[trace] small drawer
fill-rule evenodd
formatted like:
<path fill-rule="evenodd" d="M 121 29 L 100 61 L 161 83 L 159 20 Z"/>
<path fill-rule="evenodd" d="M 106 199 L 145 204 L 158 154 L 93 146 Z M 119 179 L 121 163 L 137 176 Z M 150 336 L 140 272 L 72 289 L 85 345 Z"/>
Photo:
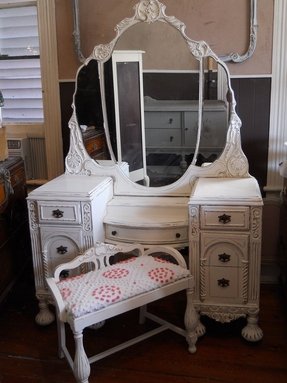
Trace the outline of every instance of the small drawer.
<path fill-rule="evenodd" d="M 243 303 L 242 290 L 242 269 L 234 267 L 207 267 L 206 270 L 206 285 L 207 289 L 206 294 L 206 301 L 208 301 L 226 303 L 230 302 L 235 303 Z"/>
<path fill-rule="evenodd" d="M 80 203 L 65 203 L 61 202 L 57 203 L 39 202 L 39 223 L 56 223 L 63 224 L 61 223 L 70 224 L 77 224 L 81 223 Z"/>
<path fill-rule="evenodd" d="M 181 113 L 179 112 L 149 112 L 149 111 L 145 113 L 145 125 L 147 129 L 165 129 L 163 130 L 170 129 L 181 129 Z"/>
<path fill-rule="evenodd" d="M 188 241 L 188 227 L 166 228 L 139 228 L 128 228 L 114 225 L 106 224 L 105 226 L 106 238 L 110 240 L 116 241 L 129 242 L 139 242 L 143 244 L 182 244 L 187 245 Z"/>
<path fill-rule="evenodd" d="M 209 206 L 203 206 L 200 213 L 201 215 L 201 229 L 210 229 L 227 230 L 231 229 L 242 230 L 249 230 L 249 207 L 233 207 L 215 206 L 217 207 Z"/>
<path fill-rule="evenodd" d="M 160 143 L 160 147 L 168 147 L 181 146 L 182 144 L 181 130 L 177 129 L 171 129 L 165 130 L 155 128 L 157 129 L 146 129 L 146 146 L 149 147 L 153 147 L 156 143 Z"/>

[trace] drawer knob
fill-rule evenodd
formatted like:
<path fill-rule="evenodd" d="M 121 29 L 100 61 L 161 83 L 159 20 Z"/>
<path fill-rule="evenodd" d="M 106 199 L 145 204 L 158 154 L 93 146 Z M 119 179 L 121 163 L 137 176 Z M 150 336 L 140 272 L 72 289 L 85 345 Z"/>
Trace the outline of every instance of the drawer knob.
<path fill-rule="evenodd" d="M 181 234 L 180 233 L 176 233 L 176 238 L 180 238 L 181 236 Z"/>
<path fill-rule="evenodd" d="M 117 231 L 115 230 L 114 229 L 111 233 L 113 236 L 117 235 Z"/>
<path fill-rule="evenodd" d="M 218 219 L 220 223 L 226 224 L 231 222 L 231 216 L 226 214 L 225 214 L 218 216 Z"/>
<path fill-rule="evenodd" d="M 223 287 L 221 288 L 225 288 L 229 286 L 230 282 L 230 281 L 224 278 L 220 279 L 216 282 L 218 282 L 218 286 Z"/>
<path fill-rule="evenodd" d="M 60 245 L 62 246 L 60 246 L 56 248 L 57 252 L 57 253 L 62 254 L 63 254 L 67 253 L 68 249 L 67 251 L 67 247 Z"/>
<path fill-rule="evenodd" d="M 231 256 L 229 254 L 223 253 L 222 254 L 218 254 L 218 258 L 220 262 L 226 263 L 230 261 Z"/>
<path fill-rule="evenodd" d="M 172 124 L 173 122 L 173 118 L 170 118 L 169 120 L 169 124 Z"/>
<path fill-rule="evenodd" d="M 58 209 L 54 210 L 52 212 L 53 217 L 58 218 L 62 218 L 64 214 L 64 212 Z"/>

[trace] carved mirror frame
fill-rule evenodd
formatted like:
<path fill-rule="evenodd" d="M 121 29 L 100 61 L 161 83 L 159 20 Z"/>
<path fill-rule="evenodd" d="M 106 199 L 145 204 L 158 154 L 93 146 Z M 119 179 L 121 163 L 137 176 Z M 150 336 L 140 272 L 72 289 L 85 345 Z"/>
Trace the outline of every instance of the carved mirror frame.
<path fill-rule="evenodd" d="M 114 178 L 114 195 L 189 195 L 194 180 L 198 177 L 248 177 L 248 161 L 242 150 L 240 133 L 241 121 L 236 112 L 236 101 L 231 87 L 229 71 L 226 65 L 211 49 L 206 42 L 193 40 L 186 35 L 185 31 L 186 27 L 184 23 L 173 16 L 167 16 L 165 12 L 166 6 L 157 0 L 142 0 L 134 6 L 135 12 L 133 17 L 123 19 L 115 28 L 116 36 L 110 43 L 97 45 L 90 56 L 86 59 L 78 72 L 93 59 L 98 62 L 104 123 L 108 147 L 111 149 L 107 124 L 107 120 L 104 89 L 104 63 L 109 59 L 120 36 L 129 28 L 139 23 L 148 23 L 161 22 L 166 23 L 178 31 L 186 43 L 191 54 L 200 62 L 209 56 L 215 60 L 221 66 L 227 77 L 229 104 L 229 123 L 224 150 L 218 159 L 208 166 L 198 167 L 191 164 L 180 179 L 169 185 L 158 187 L 146 187 L 135 183 L 130 180 L 122 167 L 113 160 L 109 161 L 95 161 L 88 155 L 83 142 L 81 130 L 77 121 L 75 104 L 74 99 L 72 104 L 73 112 L 69 122 L 70 134 L 70 148 L 66 158 L 66 174 L 72 174 L 110 176 Z M 199 100 L 199 110 L 202 110 L 202 100 Z"/>

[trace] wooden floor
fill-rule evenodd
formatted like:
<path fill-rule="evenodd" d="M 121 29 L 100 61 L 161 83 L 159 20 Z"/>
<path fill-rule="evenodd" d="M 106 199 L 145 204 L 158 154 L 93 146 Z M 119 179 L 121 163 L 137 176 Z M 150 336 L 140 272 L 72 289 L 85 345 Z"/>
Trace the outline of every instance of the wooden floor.
<path fill-rule="evenodd" d="M 240 336 L 240 330 L 244 324 L 241 320 L 228 325 L 221 325 L 205 319 L 208 333 L 198 341 L 197 354 L 189 354 L 184 338 L 171 332 L 165 332 L 93 364 L 89 383 L 156 383 L 160 382 L 169 383 L 280 383 L 287 383 L 287 327 L 286 302 L 282 297 L 279 287 L 272 285 L 263 285 L 261 291 L 261 307 L 260 324 L 264 332 L 263 340 L 255 344 L 246 343 Z M 37 311 L 37 303 L 34 297 L 33 280 L 32 273 L 27 273 L 26 277 L 19 281 L 0 310 L 0 383 L 66 383 L 75 382 L 73 375 L 65 360 L 57 359 L 57 336 L 55 323 L 46 327 L 40 327 L 35 324 L 34 318 Z M 117 341 L 140 332 L 143 326 L 137 325 L 137 311 L 132 312 L 108 321 L 103 328 L 97 331 L 86 330 L 85 339 L 87 352 L 99 350 Z M 179 323 L 184 310 L 184 295 L 178 294 L 175 298 L 166 300 L 156 307 L 164 315 Z"/>

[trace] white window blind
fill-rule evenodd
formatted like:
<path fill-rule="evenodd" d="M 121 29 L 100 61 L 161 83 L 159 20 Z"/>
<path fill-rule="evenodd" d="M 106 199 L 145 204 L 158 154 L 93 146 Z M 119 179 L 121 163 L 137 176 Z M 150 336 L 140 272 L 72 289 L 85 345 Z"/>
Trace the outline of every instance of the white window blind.
<path fill-rule="evenodd" d="M 43 113 L 42 92 L 38 29 L 37 10 L 37 6 L 18 6 L 16 7 L 0 8 L 0 86 L 4 99 L 4 105 L 2 109 L 2 121 L 7 123 L 30 123 L 43 122 Z"/>

